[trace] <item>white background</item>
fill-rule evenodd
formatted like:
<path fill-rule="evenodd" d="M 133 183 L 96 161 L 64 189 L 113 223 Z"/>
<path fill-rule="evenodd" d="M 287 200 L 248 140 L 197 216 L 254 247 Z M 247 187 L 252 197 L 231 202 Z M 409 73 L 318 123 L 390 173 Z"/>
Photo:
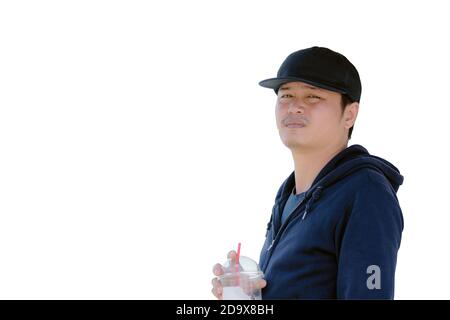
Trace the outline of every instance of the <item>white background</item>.
<path fill-rule="evenodd" d="M 396 299 L 450 299 L 448 246 L 450 238 L 447 181 L 449 112 L 448 91 L 449 77 L 448 14 L 443 1 L 205 1 L 0 1 L 0 299 L 211 299 L 212 264 L 226 260 L 226 253 L 242 241 L 242 254 L 257 260 L 277 189 L 294 167 L 289 150 L 280 142 L 274 118 L 275 93 L 258 85 L 260 80 L 274 76 L 284 58 L 291 52 L 314 45 L 325 46 L 344 54 L 358 67 L 363 86 L 360 111 L 350 144 L 362 144 L 373 154 L 386 158 L 399 168 L 405 180 L 398 193 L 406 222 L 397 266 Z"/>

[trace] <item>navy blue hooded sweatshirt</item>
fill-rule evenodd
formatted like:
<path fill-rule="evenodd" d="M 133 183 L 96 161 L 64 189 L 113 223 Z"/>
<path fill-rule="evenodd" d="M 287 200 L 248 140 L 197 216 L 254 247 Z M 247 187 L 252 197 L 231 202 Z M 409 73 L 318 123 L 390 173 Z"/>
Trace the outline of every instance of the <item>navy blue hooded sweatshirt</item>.
<path fill-rule="evenodd" d="M 352 145 L 339 153 L 322 169 L 307 192 L 305 198 L 282 225 L 281 216 L 285 204 L 295 185 L 295 171 L 286 179 L 277 193 L 260 258 L 260 265 L 268 284 L 262 291 L 262 299 L 394 299 L 394 282 L 397 254 L 400 245 L 403 228 L 403 219 L 396 193 L 403 180 L 398 169 L 386 160 L 369 154 L 365 148 L 359 145 Z"/>

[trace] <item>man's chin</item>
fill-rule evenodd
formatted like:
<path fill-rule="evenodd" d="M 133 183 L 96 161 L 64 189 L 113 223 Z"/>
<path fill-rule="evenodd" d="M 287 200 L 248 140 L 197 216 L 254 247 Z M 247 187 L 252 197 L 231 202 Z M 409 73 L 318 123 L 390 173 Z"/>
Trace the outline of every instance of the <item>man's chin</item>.
<path fill-rule="evenodd" d="M 299 141 L 299 139 L 295 140 L 291 139 L 287 139 L 282 141 L 287 148 L 292 149 L 300 149 L 307 148 L 309 144 L 304 141 Z"/>

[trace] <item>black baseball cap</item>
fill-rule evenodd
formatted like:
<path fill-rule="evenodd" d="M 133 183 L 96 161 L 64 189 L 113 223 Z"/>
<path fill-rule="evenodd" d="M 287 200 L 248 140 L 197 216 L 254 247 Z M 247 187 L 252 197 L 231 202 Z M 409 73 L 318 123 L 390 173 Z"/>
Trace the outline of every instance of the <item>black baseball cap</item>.
<path fill-rule="evenodd" d="M 277 77 L 264 80 L 259 83 L 261 86 L 274 89 L 277 95 L 280 86 L 285 83 L 295 81 L 300 81 L 325 89 L 341 93 L 346 95 L 353 101 L 360 102 L 361 90 L 361 81 L 357 69 L 346 57 L 339 53 L 324 47 L 313 46 L 313 47 L 304 49 L 291 53 L 284 61 L 278 71 Z"/>

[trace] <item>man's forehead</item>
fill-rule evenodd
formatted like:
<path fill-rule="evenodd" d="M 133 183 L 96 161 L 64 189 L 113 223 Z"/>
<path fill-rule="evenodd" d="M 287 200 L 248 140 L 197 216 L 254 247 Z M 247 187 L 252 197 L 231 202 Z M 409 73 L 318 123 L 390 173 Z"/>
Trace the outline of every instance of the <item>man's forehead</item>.
<path fill-rule="evenodd" d="M 315 90 L 324 91 L 324 89 L 302 82 L 296 81 L 292 82 L 290 82 L 282 84 L 279 89 L 280 91 L 292 89 L 297 88 L 303 88 Z"/>

